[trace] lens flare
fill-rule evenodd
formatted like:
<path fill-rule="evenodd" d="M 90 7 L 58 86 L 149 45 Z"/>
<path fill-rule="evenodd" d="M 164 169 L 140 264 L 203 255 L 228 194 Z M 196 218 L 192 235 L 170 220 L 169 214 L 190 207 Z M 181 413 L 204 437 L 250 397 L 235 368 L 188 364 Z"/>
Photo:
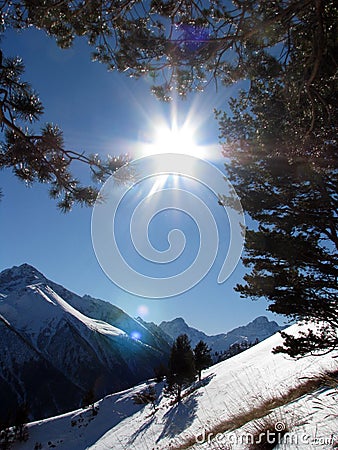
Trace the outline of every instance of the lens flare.
<path fill-rule="evenodd" d="M 136 331 L 133 331 L 130 336 L 131 336 L 132 339 L 136 340 L 140 340 L 141 336 L 140 332 Z"/>
<path fill-rule="evenodd" d="M 147 316 L 149 312 L 149 308 L 145 305 L 139 305 L 137 309 L 137 313 L 141 318 Z"/>

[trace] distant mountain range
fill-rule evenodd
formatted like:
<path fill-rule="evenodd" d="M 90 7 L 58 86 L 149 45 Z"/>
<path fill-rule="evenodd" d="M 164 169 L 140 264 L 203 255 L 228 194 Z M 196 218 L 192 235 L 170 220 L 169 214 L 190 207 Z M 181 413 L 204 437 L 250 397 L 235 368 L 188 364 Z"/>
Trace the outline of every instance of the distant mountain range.
<path fill-rule="evenodd" d="M 260 316 L 248 324 L 247 325 L 238 327 L 229 332 L 215 335 L 207 335 L 203 332 L 191 327 L 187 325 L 183 318 L 177 318 L 171 321 L 163 321 L 159 326 L 161 330 L 162 330 L 174 340 L 181 334 L 187 334 L 193 348 L 202 339 L 211 348 L 213 352 L 221 352 L 229 349 L 231 345 L 242 342 L 253 343 L 257 340 L 262 341 L 285 328 L 279 325 L 274 321 L 270 321 L 264 316 Z"/>
<path fill-rule="evenodd" d="M 132 318 L 122 310 L 108 302 L 86 295 L 82 297 L 49 280 L 35 268 L 26 264 L 0 272 L 0 390 L 1 394 L 0 411 L 0 420 L 5 420 L 9 414 L 13 416 L 19 405 L 27 404 L 31 419 L 40 419 L 77 408 L 91 390 L 96 399 L 132 386 L 141 381 L 153 377 L 155 368 L 162 364 L 167 364 L 172 342 L 179 334 L 187 333 L 194 347 L 201 338 L 215 351 L 224 351 L 235 342 L 262 340 L 270 336 L 282 328 L 275 322 L 270 322 L 264 317 L 259 317 L 246 326 L 236 328 L 228 333 L 210 336 L 187 325 L 182 318 L 156 324 Z"/>
<path fill-rule="evenodd" d="M 145 323 L 140 323 L 112 304 L 88 296 L 80 297 L 46 278 L 32 266 L 24 264 L 0 273 L 0 388 L 2 400 L 0 404 L 0 418 L 4 418 L 20 404 L 27 404 L 32 418 L 43 418 L 78 407 L 85 395 L 92 391 L 96 399 L 131 386 L 140 381 L 154 376 L 154 367 L 167 362 L 170 349 L 170 345 L 154 324 L 149 330 Z"/>

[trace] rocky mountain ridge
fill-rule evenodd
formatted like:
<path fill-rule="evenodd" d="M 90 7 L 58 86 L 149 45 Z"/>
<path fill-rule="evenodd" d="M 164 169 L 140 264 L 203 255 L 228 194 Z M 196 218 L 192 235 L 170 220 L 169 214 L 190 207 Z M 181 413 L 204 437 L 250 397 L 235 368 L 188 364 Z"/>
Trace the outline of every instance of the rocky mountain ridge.
<path fill-rule="evenodd" d="M 164 321 L 159 324 L 159 328 L 173 339 L 176 339 L 177 336 L 184 333 L 187 334 L 193 348 L 202 339 L 211 348 L 213 352 L 222 352 L 229 349 L 230 346 L 234 344 L 239 344 L 242 342 L 253 343 L 256 341 L 262 341 L 286 327 L 278 325 L 275 321 L 270 321 L 264 316 L 258 317 L 248 324 L 243 326 L 238 327 L 228 332 L 215 335 L 208 335 L 201 331 L 188 325 L 183 318 L 179 318 L 169 321 Z"/>

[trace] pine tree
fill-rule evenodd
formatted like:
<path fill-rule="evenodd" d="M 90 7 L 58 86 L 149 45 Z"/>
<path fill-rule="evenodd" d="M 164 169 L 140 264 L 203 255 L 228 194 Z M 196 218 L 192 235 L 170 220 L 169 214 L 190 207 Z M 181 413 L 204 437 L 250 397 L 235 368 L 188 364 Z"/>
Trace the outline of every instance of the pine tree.
<path fill-rule="evenodd" d="M 28 421 L 29 417 L 29 409 L 27 404 L 20 404 L 17 408 L 14 419 L 14 427 L 16 438 L 20 441 L 24 441 L 28 440 L 28 429 L 26 425 Z"/>
<path fill-rule="evenodd" d="M 85 408 L 89 406 L 94 404 L 95 402 L 95 398 L 93 388 L 89 389 L 88 390 L 85 394 L 82 400 L 82 407 Z"/>
<path fill-rule="evenodd" d="M 257 225 L 246 232 L 244 263 L 248 270 L 243 282 L 236 287 L 241 296 L 253 299 L 266 298 L 269 302 L 269 310 L 286 316 L 293 320 L 310 322 L 316 325 L 316 331 L 310 329 L 297 338 L 283 333 L 285 345 L 277 349 L 292 356 L 304 355 L 309 352 L 326 351 L 338 347 L 337 327 L 338 323 L 338 262 L 338 204 L 337 189 L 338 185 L 337 132 L 338 114 L 335 78 L 337 64 L 333 56 L 337 52 L 336 23 L 337 6 L 332 2 L 313 1 L 306 6 L 300 1 L 298 11 L 289 25 L 289 36 L 284 45 L 286 54 L 277 56 L 270 51 L 265 61 L 265 68 L 253 65 L 253 72 L 248 89 L 230 101 L 231 113 L 218 114 L 223 142 L 223 151 L 228 163 L 226 167 L 227 173 L 239 196 L 243 207 Z M 232 199 L 224 198 L 220 203 L 229 204 Z"/>
<path fill-rule="evenodd" d="M 41 118 L 44 109 L 36 91 L 22 78 L 25 68 L 21 58 L 4 58 L 0 49 L 0 119 L 1 131 L 4 131 L 4 140 L 1 144 L 0 153 L 0 168 L 8 168 L 12 170 L 14 175 L 29 185 L 36 182 L 49 184 L 50 197 L 58 201 L 58 207 L 64 212 L 69 211 L 74 203 L 90 206 L 94 204 L 98 194 L 97 181 L 102 182 L 128 162 L 127 156 L 101 158 L 98 154 L 88 155 L 66 148 L 64 143 L 63 134 L 59 127 L 48 123 L 41 128 L 40 132 L 34 132 L 30 129 L 33 124 Z M 72 175 L 72 168 L 75 161 L 84 163 L 88 166 L 95 183 L 91 186 L 83 186 L 80 181 Z M 127 168 L 124 175 L 127 179 L 129 175 Z M 122 181 L 116 176 L 116 182 Z"/>
<path fill-rule="evenodd" d="M 322 27 L 328 16 L 334 17 L 336 11 L 334 1 L 310 0 L 286 0 L 282 2 L 272 2 L 256 0 L 231 2 L 224 0 L 187 0 L 180 2 L 173 0 L 157 0 L 149 2 L 134 1 L 114 2 L 106 0 L 93 0 L 89 2 L 56 2 L 52 0 L 30 2 L 20 1 L 8 1 L 2 11 L 3 28 L 26 28 L 32 25 L 54 37 L 61 48 L 71 48 L 76 36 L 84 37 L 93 49 L 92 58 L 106 65 L 109 70 L 118 70 L 134 77 L 150 74 L 154 83 L 152 89 L 154 93 L 165 100 L 169 99 L 174 87 L 182 97 L 190 91 L 200 91 L 212 79 L 228 85 L 242 79 L 256 78 L 269 72 L 272 77 L 278 72 L 279 62 L 289 62 L 293 56 L 288 51 L 293 45 L 293 29 L 298 35 L 298 44 L 307 33 L 315 34 L 314 50 L 318 56 L 321 52 L 320 45 L 327 31 L 335 33 Z M 313 52 L 306 54 L 305 77 L 310 75 L 307 69 L 313 62 Z"/>
<path fill-rule="evenodd" d="M 175 395 L 176 401 L 180 402 L 181 396 L 182 388 L 192 383 L 195 379 L 195 371 L 194 356 L 187 334 L 183 334 L 178 336 L 172 347 L 169 362 L 169 373 L 167 379 L 167 393 Z"/>
<path fill-rule="evenodd" d="M 155 367 L 154 370 L 155 379 L 158 383 L 164 380 L 164 378 L 168 376 L 168 367 L 166 366 L 162 363 L 160 363 L 160 365 Z"/>
<path fill-rule="evenodd" d="M 200 340 L 194 349 L 194 357 L 195 367 L 198 374 L 199 382 L 201 379 L 201 374 L 202 370 L 208 368 L 211 364 L 212 366 L 211 350 L 207 345 L 206 343 L 201 340 Z"/>
<path fill-rule="evenodd" d="M 270 70 L 251 81 L 250 89 L 231 101 L 232 114 L 219 115 L 224 152 L 228 160 L 227 173 L 239 196 L 244 209 L 258 225 L 246 233 L 245 255 L 242 261 L 248 270 L 243 283 L 236 288 L 242 296 L 254 299 L 265 297 L 269 302 L 269 311 L 285 315 L 294 320 L 304 320 L 317 324 L 317 331 L 309 331 L 298 338 L 290 337 L 285 340 L 285 347 L 277 349 L 293 356 L 319 350 L 329 350 L 337 347 L 338 305 L 337 287 L 338 271 L 338 204 L 337 191 L 338 183 L 337 134 L 338 112 L 332 55 L 336 52 L 336 43 L 333 33 L 334 21 L 332 4 L 321 4 L 320 10 L 311 9 L 291 31 L 288 58 L 276 68 L 274 75 Z M 228 204 L 232 200 L 223 198 L 223 203 Z"/>
<path fill-rule="evenodd" d="M 97 415 L 98 411 L 98 407 L 95 407 L 95 396 L 94 391 L 91 387 L 85 394 L 82 400 L 82 408 L 87 408 L 85 407 L 91 406 L 92 415 L 94 416 Z"/>

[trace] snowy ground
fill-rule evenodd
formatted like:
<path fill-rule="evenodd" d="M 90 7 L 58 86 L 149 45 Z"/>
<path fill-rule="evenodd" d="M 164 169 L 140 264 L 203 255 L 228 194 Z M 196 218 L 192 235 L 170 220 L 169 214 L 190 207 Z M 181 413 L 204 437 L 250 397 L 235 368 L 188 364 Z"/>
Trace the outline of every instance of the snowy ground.
<path fill-rule="evenodd" d="M 156 414 L 153 413 L 151 405 L 134 405 L 132 395 L 144 388 L 146 384 L 107 397 L 96 404 L 98 408 L 97 415 L 93 415 L 91 410 L 80 410 L 42 421 L 35 422 L 29 425 L 29 440 L 25 443 L 19 443 L 12 446 L 16 450 L 53 448 L 67 450 L 101 449 L 124 450 L 163 450 L 179 448 L 183 443 L 190 442 L 195 450 L 216 449 L 247 449 L 248 436 L 252 435 L 257 426 L 250 422 L 235 430 L 226 432 L 219 427 L 212 437 L 211 432 L 222 423 L 243 415 L 259 406 L 265 401 L 281 394 L 309 378 L 329 370 L 337 369 L 337 360 L 332 353 L 327 355 L 293 360 L 281 354 L 273 355 L 270 350 L 282 342 L 278 334 L 230 359 L 220 363 L 203 372 L 204 383 L 183 398 L 181 404 L 171 404 L 170 400 L 162 395 L 163 383 L 156 384 L 158 395 Z M 337 392 L 332 389 L 322 389 L 283 406 L 271 410 L 271 422 L 275 428 L 286 426 L 288 431 L 283 441 L 276 449 L 332 449 L 338 441 L 338 419 Z M 286 331 L 297 332 L 296 324 Z"/>

